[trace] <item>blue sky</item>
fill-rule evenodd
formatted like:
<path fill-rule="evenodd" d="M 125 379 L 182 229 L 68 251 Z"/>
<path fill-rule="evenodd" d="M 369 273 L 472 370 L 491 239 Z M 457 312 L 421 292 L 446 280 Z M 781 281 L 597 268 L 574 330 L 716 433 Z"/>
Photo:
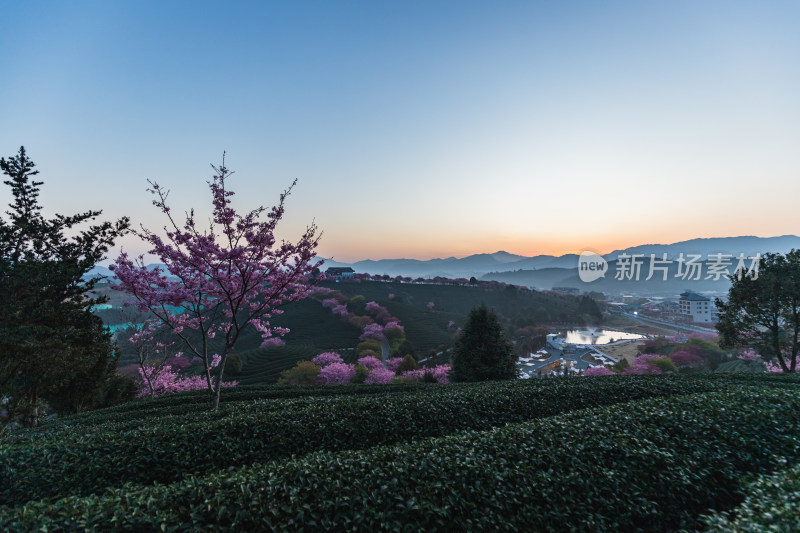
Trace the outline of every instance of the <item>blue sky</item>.
<path fill-rule="evenodd" d="M 102 208 L 108 218 L 127 215 L 151 228 L 163 224 L 144 189 L 149 178 L 171 189 L 174 209 L 208 210 L 209 163 L 218 163 L 225 149 L 240 208 L 272 203 L 293 178 L 300 180 L 289 203 L 282 235 L 291 239 L 314 219 L 324 232 L 320 253 L 341 260 L 390 257 L 435 257 L 505 250 L 521 254 L 564 253 L 590 248 L 603 252 L 636 244 L 715 236 L 800 234 L 797 202 L 800 184 L 800 4 L 793 2 L 243 2 L 0 2 L 5 26 L 0 36 L 0 155 L 10 156 L 23 144 L 42 172 L 44 206 L 63 213 Z M 144 251 L 134 238 L 123 241 L 126 251 Z"/>

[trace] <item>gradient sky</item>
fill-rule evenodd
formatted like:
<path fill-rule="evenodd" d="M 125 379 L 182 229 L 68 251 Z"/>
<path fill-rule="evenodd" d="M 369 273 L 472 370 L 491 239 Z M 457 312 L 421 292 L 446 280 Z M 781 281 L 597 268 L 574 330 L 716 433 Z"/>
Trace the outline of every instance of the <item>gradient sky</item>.
<path fill-rule="evenodd" d="M 11 156 L 23 144 L 45 180 L 41 198 L 48 211 L 66 213 L 103 208 L 106 219 L 126 215 L 150 228 L 164 225 L 145 190 L 149 178 L 171 189 L 173 209 L 207 211 L 211 200 L 205 183 L 225 149 L 239 208 L 271 205 L 293 178 L 300 180 L 288 205 L 282 236 L 295 238 L 312 219 L 325 231 L 319 253 L 342 261 L 396 257 L 431 258 L 503 250 L 526 255 L 570 253 L 588 248 L 603 252 L 643 243 L 668 243 L 697 237 L 800 234 L 800 2 L 251 2 L 26 2 L 0 0 L 0 155 Z M 124 240 L 126 251 L 145 251 L 133 237 Z M 7 204 L 11 196 L 2 188 L 0 203 Z"/>

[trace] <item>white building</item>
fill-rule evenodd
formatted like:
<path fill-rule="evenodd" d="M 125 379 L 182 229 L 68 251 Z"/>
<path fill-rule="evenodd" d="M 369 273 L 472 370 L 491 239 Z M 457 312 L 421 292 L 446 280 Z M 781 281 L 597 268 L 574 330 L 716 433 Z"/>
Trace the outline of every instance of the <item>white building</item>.
<path fill-rule="evenodd" d="M 689 317 L 693 322 L 702 323 L 713 323 L 712 314 L 714 310 L 714 303 L 708 298 L 690 291 L 687 291 L 681 294 L 679 304 L 679 310 L 680 314 Z"/>
<path fill-rule="evenodd" d="M 341 280 L 348 280 L 353 279 L 354 275 L 354 270 L 350 267 L 329 267 L 326 271 L 326 278 L 338 281 Z"/>

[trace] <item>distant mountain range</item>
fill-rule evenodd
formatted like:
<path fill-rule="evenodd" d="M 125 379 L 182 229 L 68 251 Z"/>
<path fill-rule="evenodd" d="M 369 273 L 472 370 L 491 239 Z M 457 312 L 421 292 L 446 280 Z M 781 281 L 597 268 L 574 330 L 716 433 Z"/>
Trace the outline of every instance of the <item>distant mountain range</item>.
<path fill-rule="evenodd" d="M 543 255 L 527 257 L 502 251 L 491 254 L 477 254 L 462 258 L 431 259 L 427 261 L 403 259 L 366 260 L 353 263 L 326 262 L 326 266 L 350 266 L 357 272 L 428 278 L 438 276 L 453 278 L 473 276 L 483 280 L 492 280 L 543 289 L 558 287 L 570 287 L 585 291 L 599 291 L 608 294 L 626 294 L 673 297 L 687 289 L 712 295 L 722 295 L 727 292 L 730 284 L 726 277 L 706 279 L 709 265 L 708 258 L 713 254 L 729 254 L 732 258 L 731 273 L 735 269 L 737 257 L 741 254 L 751 257 L 759 253 L 786 253 L 793 249 L 800 249 L 800 237 L 791 235 L 765 238 L 752 236 L 695 239 L 668 244 L 645 244 L 614 251 L 603 256 L 609 262 L 606 276 L 590 283 L 583 282 L 578 275 L 578 254 L 566 254 L 561 256 Z M 623 254 L 643 256 L 639 279 L 615 279 L 618 266 L 617 258 Z M 701 280 L 687 279 L 678 274 L 677 258 L 681 255 L 697 254 L 701 256 Z M 661 260 L 666 253 L 667 260 L 671 260 L 666 281 L 657 269 L 650 280 L 646 279 L 650 272 L 650 254 Z"/>
<path fill-rule="evenodd" d="M 654 279 L 649 282 L 628 280 L 620 281 L 614 279 L 618 257 L 622 254 L 642 254 L 646 260 L 654 253 L 659 260 L 665 253 L 673 262 L 681 254 L 699 254 L 706 260 L 710 254 L 723 254 L 752 256 L 758 253 L 785 253 L 793 249 L 800 249 L 800 237 L 792 235 L 765 237 L 746 236 L 717 238 L 699 238 L 668 244 L 645 244 L 614 251 L 603 256 L 609 263 L 609 275 L 590 283 L 583 283 L 578 276 L 578 254 L 566 254 L 561 256 L 543 255 L 528 257 L 501 251 L 493 253 L 476 254 L 461 258 L 450 257 L 427 260 L 397 259 L 364 260 L 352 263 L 339 262 L 326 258 L 323 269 L 330 267 L 351 267 L 359 273 L 430 278 L 437 276 L 452 278 L 475 278 L 501 281 L 543 289 L 555 287 L 574 287 L 583 290 L 594 290 L 610 292 L 642 292 L 652 294 L 670 294 L 688 288 L 698 291 L 721 293 L 727 291 L 729 282 L 724 279 L 716 281 L 712 280 L 687 281 L 675 277 L 677 265 L 672 265 L 667 282 Z M 112 277 L 112 273 L 105 267 L 97 266 L 90 272 L 90 276 L 102 275 Z M 645 278 L 649 270 L 649 261 L 645 261 L 642 267 Z"/>
<path fill-rule="evenodd" d="M 477 254 L 461 258 L 432 259 L 428 260 L 400 259 L 365 260 L 352 263 L 344 263 L 326 259 L 325 267 L 338 266 L 343 267 L 350 266 L 357 272 L 395 276 L 428 277 L 440 276 L 451 277 L 480 277 L 486 274 L 524 270 L 559 269 L 576 269 L 578 264 L 578 254 L 566 254 L 561 256 L 543 255 L 527 257 L 500 251 L 489 254 Z M 666 252 L 669 258 L 677 258 L 680 253 L 706 255 L 719 253 L 736 255 L 743 253 L 748 256 L 758 253 L 785 253 L 793 249 L 800 249 L 800 237 L 792 235 L 765 238 L 750 236 L 694 239 L 670 244 L 646 244 L 615 251 L 605 255 L 606 260 L 613 261 L 621 254 L 643 254 L 648 257 L 653 254 L 660 258 Z"/>

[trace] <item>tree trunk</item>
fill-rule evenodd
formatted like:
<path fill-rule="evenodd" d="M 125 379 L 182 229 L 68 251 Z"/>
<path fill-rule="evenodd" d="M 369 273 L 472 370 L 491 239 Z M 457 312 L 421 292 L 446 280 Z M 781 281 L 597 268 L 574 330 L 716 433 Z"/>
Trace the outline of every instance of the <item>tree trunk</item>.
<path fill-rule="evenodd" d="M 214 387 L 212 399 L 212 410 L 214 411 L 218 410 L 219 403 L 220 399 L 224 369 L 227 358 L 227 350 L 222 356 L 219 365 L 218 364 L 219 371 L 214 379 L 215 384 Z"/>

